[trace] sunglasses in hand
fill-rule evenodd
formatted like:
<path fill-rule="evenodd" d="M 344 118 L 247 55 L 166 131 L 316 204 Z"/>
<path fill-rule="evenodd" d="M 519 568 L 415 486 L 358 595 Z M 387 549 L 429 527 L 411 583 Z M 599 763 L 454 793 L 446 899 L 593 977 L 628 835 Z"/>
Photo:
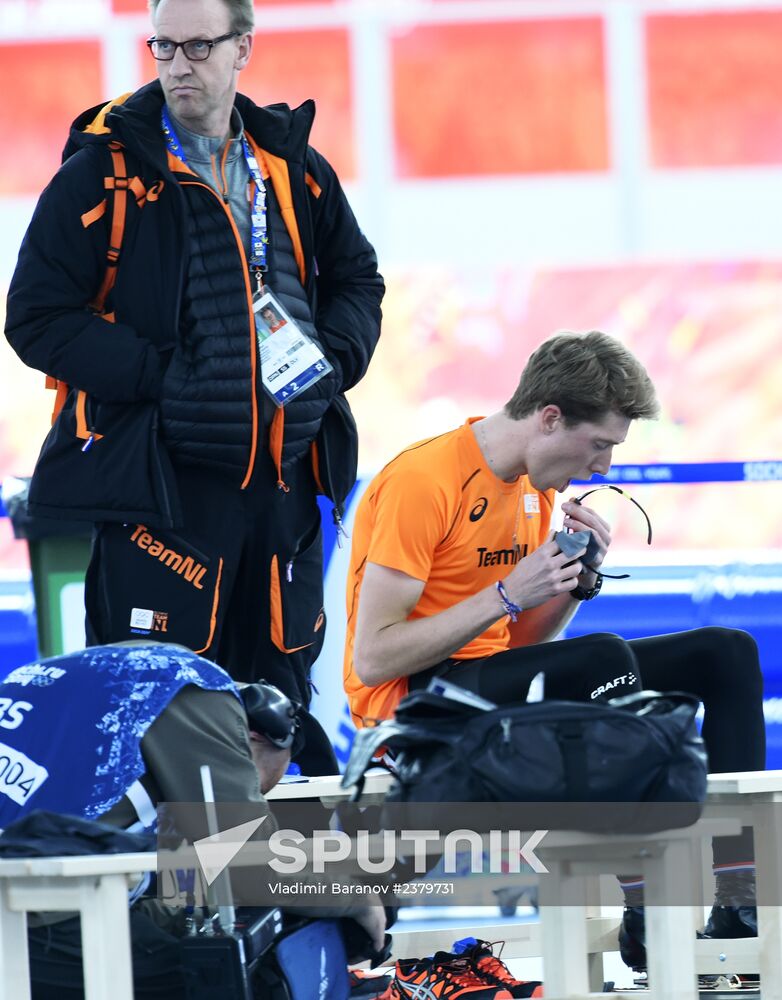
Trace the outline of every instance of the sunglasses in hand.
<path fill-rule="evenodd" d="M 567 554 L 567 550 L 575 551 L 586 546 L 586 552 L 582 558 L 582 563 L 585 568 L 596 574 L 598 578 L 621 579 L 628 579 L 631 574 L 611 574 L 602 572 L 590 564 L 597 553 L 597 544 L 589 531 L 572 532 L 566 529 L 557 533 L 556 538 L 561 550 Z M 587 497 L 602 490 L 612 490 L 631 502 L 642 514 L 646 522 L 647 530 L 647 544 L 652 545 L 652 526 L 648 515 L 642 506 L 631 496 L 621 488 L 612 484 L 601 484 L 585 492 L 578 497 L 574 498 L 573 502 L 580 505 Z"/>

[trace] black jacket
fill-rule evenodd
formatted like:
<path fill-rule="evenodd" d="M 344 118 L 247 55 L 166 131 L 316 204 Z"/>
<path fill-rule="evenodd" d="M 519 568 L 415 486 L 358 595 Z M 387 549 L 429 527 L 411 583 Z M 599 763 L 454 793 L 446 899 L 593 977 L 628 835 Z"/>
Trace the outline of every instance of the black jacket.
<path fill-rule="evenodd" d="M 186 204 L 177 176 L 171 172 L 160 128 L 161 88 L 155 83 L 143 87 L 122 104 L 88 110 L 75 121 L 60 169 L 42 195 L 22 246 L 8 296 L 6 337 L 25 363 L 87 393 L 87 421 L 96 438 L 85 453 L 82 441 L 72 439 L 74 395 L 43 446 L 30 492 L 31 509 L 41 514 L 95 520 L 142 520 L 157 526 L 177 523 L 177 503 L 168 457 L 160 439 L 158 405 L 165 372 L 177 340 L 187 271 Z M 293 111 L 284 104 L 261 108 L 239 94 L 235 102 L 248 134 L 278 168 L 271 177 L 278 203 L 292 205 L 299 242 L 301 276 L 320 341 L 335 369 L 327 400 L 317 385 L 285 408 L 285 434 L 272 434 L 270 446 L 281 478 L 284 447 L 298 433 L 318 438 L 318 457 L 324 492 L 346 495 L 356 450 L 355 429 L 342 393 L 363 377 L 379 335 L 380 305 L 384 289 L 372 247 L 360 231 L 331 166 L 307 143 L 315 109 L 311 100 Z M 105 178 L 113 176 L 108 143 L 119 139 L 127 156 L 128 172 L 141 180 L 129 204 L 117 280 L 107 305 L 112 323 L 87 308 L 105 274 L 110 208 L 97 223 L 90 216 L 106 197 Z M 260 390 L 256 382 L 258 425 L 246 428 L 261 448 Z"/>

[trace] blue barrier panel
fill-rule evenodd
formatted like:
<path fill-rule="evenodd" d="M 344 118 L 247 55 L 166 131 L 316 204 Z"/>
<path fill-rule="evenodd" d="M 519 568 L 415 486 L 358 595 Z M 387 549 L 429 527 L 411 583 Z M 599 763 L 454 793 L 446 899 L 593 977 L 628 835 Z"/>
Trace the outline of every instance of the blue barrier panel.
<path fill-rule="evenodd" d="M 607 476 L 595 476 L 590 480 L 573 480 L 577 483 L 598 484 L 602 482 L 629 484 L 679 484 L 717 482 L 757 482 L 782 481 L 782 460 L 763 461 L 680 463 L 654 463 L 631 465 L 613 465 Z"/>
<path fill-rule="evenodd" d="M 27 581 L 0 581 L 0 677 L 4 676 L 14 668 L 31 661 L 37 656 L 36 622 L 31 582 Z"/>

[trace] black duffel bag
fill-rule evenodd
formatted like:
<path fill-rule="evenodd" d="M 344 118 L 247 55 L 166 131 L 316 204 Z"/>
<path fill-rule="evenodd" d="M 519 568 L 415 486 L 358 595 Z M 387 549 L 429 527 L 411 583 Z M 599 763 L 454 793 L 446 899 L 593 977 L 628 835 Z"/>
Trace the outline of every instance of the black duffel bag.
<path fill-rule="evenodd" d="M 392 720 L 358 731 L 343 779 L 343 787 L 356 786 L 355 800 L 359 798 L 366 770 L 381 746 L 393 753 L 396 778 L 385 802 L 415 803 L 488 802 L 551 804 L 536 811 L 536 825 L 549 824 L 549 828 L 600 831 L 635 830 L 648 832 L 689 825 L 699 818 L 706 795 L 707 757 L 694 722 L 699 700 L 687 693 L 642 691 L 606 703 L 565 701 L 512 704 L 485 711 L 424 690 L 403 697 Z M 613 808 L 595 808 L 595 803 L 618 804 Z M 639 809 L 639 804 L 661 804 Z"/>

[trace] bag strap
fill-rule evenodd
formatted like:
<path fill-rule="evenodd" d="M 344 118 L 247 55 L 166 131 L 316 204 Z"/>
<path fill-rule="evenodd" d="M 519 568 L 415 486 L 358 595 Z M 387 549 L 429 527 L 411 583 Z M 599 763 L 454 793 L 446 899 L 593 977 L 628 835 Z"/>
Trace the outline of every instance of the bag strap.
<path fill-rule="evenodd" d="M 397 734 L 398 728 L 395 721 L 391 720 L 372 727 L 360 728 L 356 733 L 347 765 L 341 781 L 341 786 L 346 789 L 356 785 L 356 790 L 353 796 L 354 802 L 361 796 L 365 779 L 365 773 L 377 751 L 382 746 L 388 746 Z"/>
<path fill-rule="evenodd" d="M 689 693 L 680 691 L 660 692 L 650 689 L 646 689 L 641 691 L 608 700 L 608 705 L 613 708 L 628 710 L 637 715 L 655 714 L 662 706 L 679 705 L 686 705 L 697 710 L 700 704 L 699 698 Z"/>
<path fill-rule="evenodd" d="M 365 773 L 379 749 L 383 747 L 396 751 L 425 744 L 434 745 L 448 745 L 454 742 L 454 727 L 447 724 L 438 730 L 436 723 L 418 723 L 400 722 L 396 718 L 381 722 L 378 726 L 363 728 L 357 731 L 341 784 L 344 789 L 356 785 L 351 801 L 358 801 L 362 793 L 365 780 Z"/>
<path fill-rule="evenodd" d="M 140 207 L 144 204 L 147 192 L 139 176 L 128 178 L 126 161 L 122 145 L 113 139 L 108 146 L 112 162 L 113 175 L 104 177 L 104 188 L 109 193 L 112 208 L 109 238 L 106 254 L 106 268 L 100 287 L 88 307 L 93 312 L 110 322 L 114 322 L 114 315 L 105 313 L 105 303 L 116 281 L 118 265 L 121 253 L 126 223 L 128 191 L 132 193 Z M 53 425 L 63 407 L 70 387 L 64 382 L 52 376 L 47 375 L 45 384 L 47 389 L 54 389 L 56 392 L 51 421 Z"/>
<path fill-rule="evenodd" d="M 453 745 L 473 719 L 492 714 L 428 691 L 414 691 L 406 695 L 398 705 L 394 717 L 375 726 L 362 728 L 356 734 L 349 759 L 342 780 L 342 788 L 357 786 L 351 800 L 358 801 L 363 790 L 365 772 L 381 746 L 393 750 L 401 750 L 411 746 L 432 745 Z"/>

